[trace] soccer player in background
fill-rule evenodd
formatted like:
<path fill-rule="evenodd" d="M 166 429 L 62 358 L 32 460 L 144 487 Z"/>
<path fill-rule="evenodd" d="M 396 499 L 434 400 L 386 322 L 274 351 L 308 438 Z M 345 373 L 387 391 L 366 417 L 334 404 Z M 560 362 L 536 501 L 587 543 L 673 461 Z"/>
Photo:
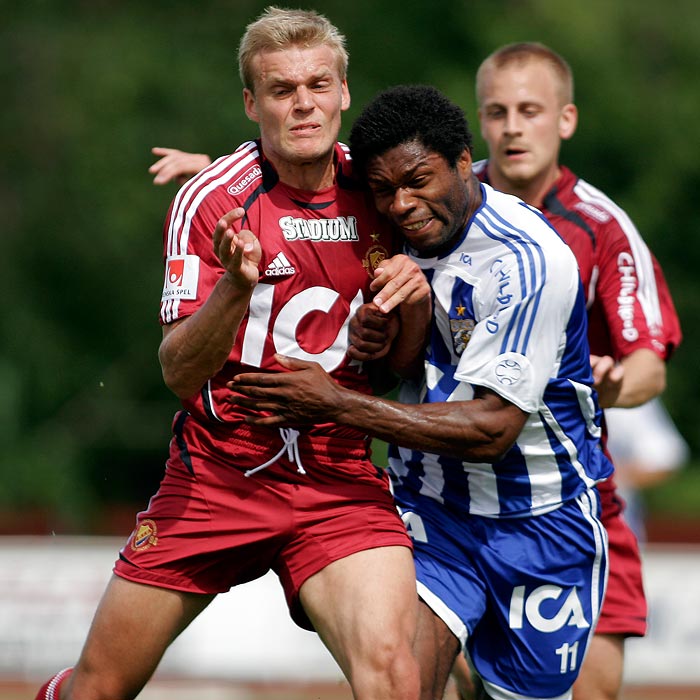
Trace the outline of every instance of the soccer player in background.
<path fill-rule="evenodd" d="M 284 374 L 244 373 L 230 382 L 232 404 L 271 412 L 269 416 L 250 416 L 253 424 L 279 426 L 312 424 L 322 417 L 390 442 L 389 465 L 395 499 L 413 539 L 420 606 L 415 648 L 421 670 L 421 699 L 442 698 L 452 664 L 465 644 L 491 699 L 568 698 L 596 623 L 603 596 L 607 568 L 606 541 L 595 484 L 610 475 L 612 466 L 600 448 L 600 412 L 592 385 L 584 296 L 573 254 L 543 217 L 518 199 L 481 184 L 472 172 L 471 135 L 462 110 L 433 87 L 411 86 L 386 90 L 367 105 L 350 130 L 351 153 L 357 172 L 366 176 L 377 206 L 406 240 L 406 250 L 430 282 L 433 311 L 424 349 L 394 366 L 406 377 L 399 402 L 360 393 L 339 385 L 316 363 L 278 357 L 290 371 Z M 375 273 L 375 300 L 360 307 L 351 338 L 360 357 L 385 352 L 395 331 L 382 326 L 383 316 L 400 309 L 402 292 L 390 284 L 399 279 L 380 266 Z"/>
<path fill-rule="evenodd" d="M 219 593 L 275 570 L 283 585 L 292 617 L 301 627 L 316 630 L 348 678 L 355 698 L 366 700 L 418 700 L 419 672 L 412 650 L 418 607 L 410 539 L 393 503 L 387 475 L 370 462 L 370 439 L 362 432 L 322 420 L 299 429 L 273 429 L 246 422 L 259 411 L 226 403 L 228 381 L 246 368 L 272 373 L 283 370 L 274 353 L 317 360 L 339 384 L 369 394 L 367 367 L 347 357 L 347 323 L 357 307 L 370 299 L 374 268 L 391 253 L 393 236 L 377 215 L 368 192 L 352 175 L 347 149 L 337 142 L 342 112 L 350 105 L 344 38 L 326 18 L 314 12 L 268 8 L 246 31 L 238 50 L 246 115 L 259 125 L 260 139 L 247 142 L 194 177 L 177 193 L 167 216 L 164 233 L 166 274 L 161 307 L 163 337 L 159 352 L 165 383 L 183 402 L 173 421 L 173 436 L 163 481 L 122 550 L 76 666 L 56 674 L 37 694 L 39 700 L 125 700 L 136 697 L 155 670 L 166 648 Z M 408 284 L 409 303 L 401 304 L 405 319 L 428 318 L 427 284 L 416 264 L 403 255 L 383 266 Z"/>
<path fill-rule="evenodd" d="M 587 299 L 590 348 L 596 387 L 602 408 L 640 406 L 665 390 L 667 361 L 681 340 L 680 324 L 662 271 L 628 215 L 603 193 L 559 163 L 560 144 L 574 135 L 579 117 L 574 101 L 573 74 L 567 62 L 551 49 L 539 43 L 520 43 L 502 46 L 483 61 L 475 78 L 481 133 L 488 146 L 489 159 L 474 164 L 477 175 L 498 190 L 514 194 L 544 213 L 573 251 L 577 259 Z M 617 494 L 613 477 L 597 487 L 601 494 L 603 521 L 609 534 L 609 578 L 605 600 L 596 632 L 574 691 L 575 700 L 612 700 L 619 697 L 622 684 L 625 638 L 646 634 L 647 610 L 637 541 L 623 517 L 623 504 Z"/>

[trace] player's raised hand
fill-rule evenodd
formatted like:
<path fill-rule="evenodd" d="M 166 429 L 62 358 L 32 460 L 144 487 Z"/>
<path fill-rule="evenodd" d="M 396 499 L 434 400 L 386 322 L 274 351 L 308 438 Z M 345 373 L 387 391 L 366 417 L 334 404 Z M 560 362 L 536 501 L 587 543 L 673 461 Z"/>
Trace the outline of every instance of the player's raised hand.
<path fill-rule="evenodd" d="M 181 151 L 176 149 L 161 147 L 152 147 L 151 152 L 160 158 L 148 168 L 148 172 L 155 176 L 153 182 L 157 185 L 163 185 L 173 180 L 182 185 L 191 177 L 213 162 L 208 155 Z"/>
<path fill-rule="evenodd" d="M 422 271 L 415 261 L 403 254 L 399 254 L 385 260 L 381 264 L 374 272 L 375 277 L 370 286 L 371 290 L 377 293 L 373 301 L 377 308 L 383 312 L 388 313 L 401 304 L 416 305 L 426 304 L 430 302 L 430 287 Z"/>
<path fill-rule="evenodd" d="M 245 216 L 245 211 L 241 206 L 230 211 L 218 221 L 213 234 L 214 251 L 226 270 L 230 280 L 234 285 L 243 288 L 248 288 L 256 285 L 259 277 L 258 266 L 262 255 L 260 244 L 257 238 L 251 231 L 245 229 L 235 232 L 233 225 Z"/>

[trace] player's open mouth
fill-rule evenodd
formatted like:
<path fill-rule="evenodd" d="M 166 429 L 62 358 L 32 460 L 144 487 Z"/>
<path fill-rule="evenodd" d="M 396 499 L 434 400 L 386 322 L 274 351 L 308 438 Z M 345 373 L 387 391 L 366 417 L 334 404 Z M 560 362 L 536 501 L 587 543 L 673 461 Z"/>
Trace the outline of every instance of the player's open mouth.
<path fill-rule="evenodd" d="M 505 150 L 505 155 L 508 157 L 517 157 L 525 154 L 526 150 L 524 149 L 510 148 Z"/>
<path fill-rule="evenodd" d="M 402 224 L 402 228 L 409 231 L 417 231 L 423 228 L 432 221 L 432 217 L 415 222 L 411 223 L 406 223 Z"/>

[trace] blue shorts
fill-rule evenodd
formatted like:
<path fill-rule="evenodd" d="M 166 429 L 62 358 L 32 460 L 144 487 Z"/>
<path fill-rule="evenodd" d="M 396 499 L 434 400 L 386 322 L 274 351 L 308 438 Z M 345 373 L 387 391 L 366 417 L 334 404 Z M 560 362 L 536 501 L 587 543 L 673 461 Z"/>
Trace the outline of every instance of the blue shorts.
<path fill-rule="evenodd" d="M 524 518 L 497 519 L 459 513 L 430 498 L 401 490 L 394 497 L 413 541 L 419 596 L 450 629 L 466 649 L 490 696 L 498 700 L 521 698 L 568 698 L 597 622 L 604 595 L 607 576 L 607 537 L 599 518 L 598 491 L 589 491 L 546 514 Z"/>

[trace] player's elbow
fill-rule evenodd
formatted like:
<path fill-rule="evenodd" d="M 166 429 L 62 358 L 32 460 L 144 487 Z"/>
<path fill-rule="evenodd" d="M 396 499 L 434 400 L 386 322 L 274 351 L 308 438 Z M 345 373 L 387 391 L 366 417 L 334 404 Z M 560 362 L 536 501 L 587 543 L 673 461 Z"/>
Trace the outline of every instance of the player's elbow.
<path fill-rule="evenodd" d="M 465 461 L 487 463 L 491 464 L 501 461 L 512 447 L 516 441 L 519 429 L 515 430 L 512 426 L 501 424 L 496 424 L 491 420 L 478 426 L 472 425 L 469 437 L 463 443 L 464 448 L 458 456 Z"/>
<path fill-rule="evenodd" d="M 168 389 L 180 399 L 183 400 L 191 397 L 197 393 L 205 382 L 199 380 L 199 373 L 197 372 L 186 363 L 172 356 L 168 348 L 166 343 L 162 343 L 158 354 L 163 380 Z"/>
<path fill-rule="evenodd" d="M 508 439 L 501 435 L 488 437 L 475 445 L 469 450 L 469 454 L 465 457 L 465 461 L 479 462 L 493 464 L 501 461 L 512 447 L 515 441 L 514 439 Z"/>
<path fill-rule="evenodd" d="M 495 463 L 502 460 L 515 443 L 527 420 L 528 414 L 518 407 L 511 403 L 502 399 L 492 392 L 483 392 L 475 401 L 482 404 L 486 407 L 474 415 L 468 429 L 472 436 L 469 456 L 465 457 L 465 461 L 477 461 L 487 463 Z"/>
<path fill-rule="evenodd" d="M 162 369 L 162 374 L 164 382 L 168 389 L 180 399 L 183 400 L 189 398 L 198 392 L 201 386 L 195 386 L 189 377 L 185 373 L 167 368 L 165 365 L 161 365 Z"/>

